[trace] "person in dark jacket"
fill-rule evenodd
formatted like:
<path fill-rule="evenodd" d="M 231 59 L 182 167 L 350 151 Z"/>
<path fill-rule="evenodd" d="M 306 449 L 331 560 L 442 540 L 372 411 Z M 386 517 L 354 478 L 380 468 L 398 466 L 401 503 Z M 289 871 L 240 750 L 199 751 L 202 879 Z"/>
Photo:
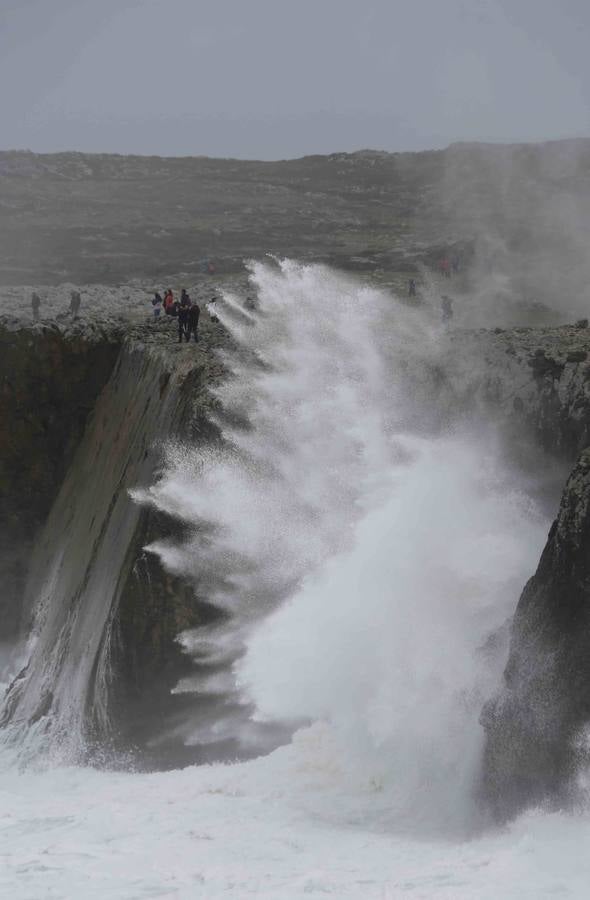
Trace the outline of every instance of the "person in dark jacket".
<path fill-rule="evenodd" d="M 81 302 L 81 294 L 77 291 L 71 291 L 70 296 L 70 312 L 73 318 L 77 318 L 79 313 Z"/>
<path fill-rule="evenodd" d="M 181 343 L 183 336 L 186 336 L 186 340 L 189 341 L 189 335 L 187 331 L 188 325 L 189 308 L 186 306 L 179 305 L 178 310 L 178 342 Z"/>
<path fill-rule="evenodd" d="M 34 320 L 39 320 L 39 315 L 41 303 L 41 300 L 39 296 L 36 292 L 33 292 L 31 299 L 31 303 L 33 316 Z"/>
<path fill-rule="evenodd" d="M 187 291 L 183 288 L 181 292 L 180 305 L 184 307 L 190 307 L 191 303 L 191 299 Z"/>
<path fill-rule="evenodd" d="M 187 342 L 190 342 L 190 336 L 193 334 L 195 342 L 198 342 L 198 326 L 200 314 L 200 308 L 197 302 L 195 300 L 188 311 L 188 323 L 186 333 L 186 338 Z"/>
<path fill-rule="evenodd" d="M 441 307 L 442 319 L 443 323 L 448 324 L 453 317 L 453 302 L 451 298 L 445 295 L 442 295 L 441 300 Z"/>
<path fill-rule="evenodd" d="M 153 312 L 154 318 L 159 318 L 161 312 L 163 301 L 161 296 L 157 291 L 152 300 Z"/>

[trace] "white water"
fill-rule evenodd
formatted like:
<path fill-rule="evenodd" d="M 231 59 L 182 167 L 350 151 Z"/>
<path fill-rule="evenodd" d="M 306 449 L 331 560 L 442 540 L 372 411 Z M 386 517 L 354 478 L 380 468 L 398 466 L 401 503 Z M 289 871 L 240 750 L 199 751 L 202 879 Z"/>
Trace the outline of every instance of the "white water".
<path fill-rule="evenodd" d="M 193 525 L 192 537 L 184 546 L 154 545 L 166 566 L 194 577 L 200 594 L 229 610 L 232 619 L 212 631 L 184 635 L 185 647 L 201 661 L 233 660 L 234 690 L 256 710 L 248 723 L 218 722 L 214 734 L 238 732 L 244 742 L 252 738 L 251 721 L 291 724 L 319 721 L 329 723 L 341 765 L 355 785 L 379 784 L 381 799 L 365 816 L 407 828 L 451 833 L 476 827 L 479 815 L 474 799 L 483 738 L 478 718 L 484 700 L 493 692 L 505 661 L 505 645 L 494 656 L 480 651 L 486 639 L 504 624 L 536 564 L 548 524 L 500 466 L 490 442 L 467 432 L 426 437 L 410 433 L 421 418 L 423 433 L 430 416 L 406 390 L 436 350 L 441 334 L 437 319 L 326 270 L 287 263 L 255 266 L 252 272 L 259 303 L 257 311 L 243 312 L 234 296 L 225 297 L 216 310 L 238 340 L 241 352 L 226 360 L 234 375 L 219 392 L 224 410 L 232 412 L 240 425 L 221 420 L 229 449 L 204 457 L 198 448 L 172 448 L 165 476 L 150 490 L 136 496 Z M 182 690 L 231 690 L 231 677 L 216 674 L 185 681 Z M 190 740 L 212 739 L 196 722 Z"/>
<path fill-rule="evenodd" d="M 244 314 L 231 296 L 217 311 L 238 338 L 242 350 L 227 361 L 236 376 L 220 392 L 223 405 L 235 418 L 220 417 L 229 448 L 206 457 L 190 447 L 171 447 L 167 475 L 139 500 L 156 504 L 193 526 L 186 546 L 155 545 L 166 566 L 194 577 L 200 594 L 230 610 L 231 620 L 214 631 L 184 635 L 186 649 L 202 660 L 232 662 L 220 691 L 235 690 L 255 720 L 301 724 L 291 744 L 253 762 L 144 776 L 62 768 L 43 775 L 0 773 L 5 893 L 14 897 L 246 897 L 298 898 L 312 894 L 362 898 L 586 897 L 589 868 L 580 849 L 590 838 L 590 821 L 531 813 L 502 833 L 486 832 L 474 797 L 482 737 L 477 715 L 501 672 L 505 653 L 480 650 L 487 637 L 505 621 L 536 564 L 548 525 L 499 462 L 490 441 L 464 431 L 436 436 L 412 433 L 417 419 L 414 399 L 404 393 L 403 371 L 419 372 L 422 360 L 436 351 L 438 324 L 382 295 L 321 269 L 287 263 L 253 270 L 260 310 Z M 181 685 L 182 690 L 211 690 L 213 675 Z M 219 725 L 247 735 L 243 719 Z M 195 722 L 193 740 L 206 739 Z"/>

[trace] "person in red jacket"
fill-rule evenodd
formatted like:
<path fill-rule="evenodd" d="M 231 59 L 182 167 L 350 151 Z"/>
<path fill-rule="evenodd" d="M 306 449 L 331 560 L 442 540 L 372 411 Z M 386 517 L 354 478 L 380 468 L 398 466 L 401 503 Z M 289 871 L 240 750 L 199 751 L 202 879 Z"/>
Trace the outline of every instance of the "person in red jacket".
<path fill-rule="evenodd" d="M 168 288 L 165 293 L 164 300 L 164 310 L 166 315 L 173 315 L 174 300 L 172 291 Z"/>

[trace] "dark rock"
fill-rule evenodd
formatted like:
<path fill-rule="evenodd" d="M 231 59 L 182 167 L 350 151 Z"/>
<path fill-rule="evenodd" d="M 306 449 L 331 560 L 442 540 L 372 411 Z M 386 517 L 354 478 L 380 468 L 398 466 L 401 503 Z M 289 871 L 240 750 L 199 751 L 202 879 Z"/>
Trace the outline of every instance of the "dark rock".
<path fill-rule="evenodd" d="M 576 363 L 585 361 L 588 355 L 586 351 L 582 350 L 577 350 L 569 353 L 566 358 L 566 361 L 570 363 Z"/>
<path fill-rule="evenodd" d="M 566 485 L 557 519 L 553 525 L 537 571 L 525 587 L 517 608 L 512 627 L 510 653 L 501 692 L 484 707 L 481 720 L 486 732 L 482 790 L 483 799 L 498 820 L 505 820 L 529 805 L 545 802 L 558 805 L 568 802 L 576 773 L 585 758 L 580 738 L 590 718 L 590 448 L 582 453 Z"/>
<path fill-rule="evenodd" d="M 56 496 L 99 394 L 113 370 L 121 345 L 121 336 L 114 330 L 108 340 L 96 341 L 90 336 L 69 334 L 58 329 L 35 326 L 24 329 L 21 324 L 2 319 L 0 323 L 0 615 L 3 641 L 9 639 L 18 631 L 21 614 L 21 599 L 32 546 Z"/>
<path fill-rule="evenodd" d="M 531 367 L 536 378 L 548 378 L 554 380 L 559 378 L 564 368 L 564 364 L 546 355 L 545 351 L 538 349 L 529 361 L 529 366 Z"/>

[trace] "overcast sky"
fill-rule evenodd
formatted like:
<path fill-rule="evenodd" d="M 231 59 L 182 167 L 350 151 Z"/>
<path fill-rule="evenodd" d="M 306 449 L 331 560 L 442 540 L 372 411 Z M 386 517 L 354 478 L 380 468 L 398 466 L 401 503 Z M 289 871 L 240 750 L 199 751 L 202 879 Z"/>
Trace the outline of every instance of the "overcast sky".
<path fill-rule="evenodd" d="M 171 155 L 206 155 L 269 159 L 363 148 L 413 150 L 444 146 L 455 140 L 524 141 L 590 135 L 590 3 L 586 0 L 0 0 L 0 147 L 50 151 L 66 149 Z"/>

